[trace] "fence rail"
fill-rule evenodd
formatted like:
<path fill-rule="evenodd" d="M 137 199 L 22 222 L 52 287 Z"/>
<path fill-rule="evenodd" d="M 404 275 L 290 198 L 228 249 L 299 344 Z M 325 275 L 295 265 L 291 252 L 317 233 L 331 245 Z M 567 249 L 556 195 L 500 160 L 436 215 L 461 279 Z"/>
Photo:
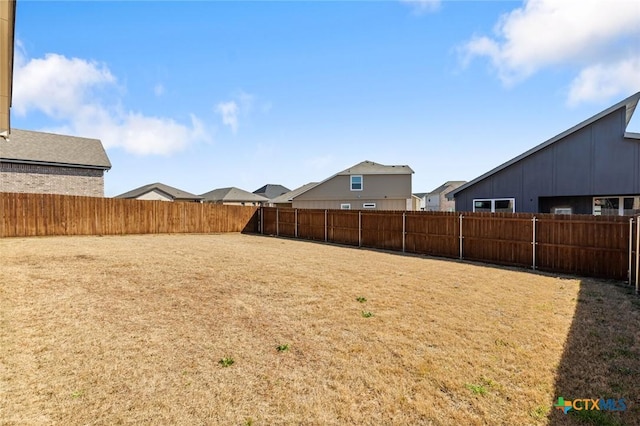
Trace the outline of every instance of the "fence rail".
<path fill-rule="evenodd" d="M 537 214 L 422 212 L 384 212 L 275 208 L 263 207 L 261 211 L 261 233 L 266 234 L 338 243 L 362 247 L 375 248 L 517 266 L 547 271 L 635 282 L 638 290 L 640 230 L 638 226 L 639 218 L 603 216 Z"/>
<path fill-rule="evenodd" d="M 104 235 L 127 234 L 184 233 L 251 232 L 257 232 L 258 221 L 257 207 L 234 206 L 181 202 L 149 201 L 122 199 L 42 194 L 0 193 L 0 237 L 46 236 L 57 235 Z"/>

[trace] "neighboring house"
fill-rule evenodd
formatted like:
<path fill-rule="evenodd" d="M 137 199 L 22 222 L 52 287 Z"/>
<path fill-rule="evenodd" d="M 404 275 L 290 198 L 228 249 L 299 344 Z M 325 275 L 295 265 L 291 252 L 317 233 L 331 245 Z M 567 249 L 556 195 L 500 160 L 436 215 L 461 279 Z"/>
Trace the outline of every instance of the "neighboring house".
<path fill-rule="evenodd" d="M 145 200 L 174 201 L 191 202 L 202 202 L 203 197 L 160 183 L 154 183 L 146 185 L 140 187 L 116 196 L 115 198 L 119 198 Z"/>
<path fill-rule="evenodd" d="M 412 195 L 418 199 L 418 206 L 417 210 L 424 211 L 426 208 L 426 201 L 428 193 L 415 193 Z"/>
<path fill-rule="evenodd" d="M 14 49 L 15 21 L 15 10 L 16 4 L 15 0 L 0 1 L 0 137 L 7 138 L 11 132 L 10 123 L 10 109 L 12 101 L 12 91 L 13 71 Z"/>
<path fill-rule="evenodd" d="M 275 184 L 268 184 L 252 192 L 255 194 L 260 195 L 270 200 L 280 196 L 291 191 L 291 190 L 281 185 Z"/>
<path fill-rule="evenodd" d="M 104 197 L 104 172 L 112 167 L 100 140 L 16 129 L 12 129 L 10 141 L 0 140 L 0 192 L 43 193 Z"/>
<path fill-rule="evenodd" d="M 579 124 L 554 137 L 451 192 L 450 196 L 455 197 L 456 211 L 507 212 L 534 212 L 564 214 L 625 215 L 640 214 L 640 134 L 625 132 L 640 98 L 639 92 Z"/>
<path fill-rule="evenodd" d="M 293 199 L 296 196 L 304 192 L 317 185 L 317 182 L 313 182 L 304 185 L 279 196 L 269 200 L 269 206 L 276 207 L 292 207 Z"/>
<path fill-rule="evenodd" d="M 455 200 L 446 198 L 446 194 L 467 182 L 465 181 L 447 181 L 442 185 L 428 193 L 421 193 L 413 194 L 420 199 L 419 209 L 423 211 L 455 211 Z"/>
<path fill-rule="evenodd" d="M 255 206 L 260 206 L 266 204 L 269 200 L 265 197 L 234 187 L 228 187 L 226 188 L 221 188 L 210 191 L 201 195 L 204 202 L 219 204 L 232 205 Z"/>
<path fill-rule="evenodd" d="M 369 161 L 363 161 L 326 179 L 291 198 L 293 208 L 332 209 L 341 209 L 412 210 L 415 203 L 411 191 L 413 169 L 406 165 L 384 165 Z"/>

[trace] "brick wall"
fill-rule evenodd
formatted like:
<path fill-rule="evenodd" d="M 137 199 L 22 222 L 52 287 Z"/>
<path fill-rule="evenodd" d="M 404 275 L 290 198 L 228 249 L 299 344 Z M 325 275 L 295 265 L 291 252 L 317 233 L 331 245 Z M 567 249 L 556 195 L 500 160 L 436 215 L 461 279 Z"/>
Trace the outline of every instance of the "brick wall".
<path fill-rule="evenodd" d="M 455 211 L 455 200 L 449 200 L 446 198 L 446 194 L 450 191 L 456 188 L 450 186 L 444 191 L 439 195 L 440 199 L 439 210 L 445 212 L 451 212 Z"/>
<path fill-rule="evenodd" d="M 104 170 L 38 165 L 7 163 L 0 163 L 0 192 L 39 193 L 104 197 Z"/>

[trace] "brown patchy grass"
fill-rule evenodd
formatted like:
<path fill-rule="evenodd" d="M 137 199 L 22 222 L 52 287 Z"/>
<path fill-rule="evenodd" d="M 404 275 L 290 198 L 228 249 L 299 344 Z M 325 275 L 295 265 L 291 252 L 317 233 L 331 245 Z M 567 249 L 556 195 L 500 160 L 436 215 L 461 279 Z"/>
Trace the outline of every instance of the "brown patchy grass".
<path fill-rule="evenodd" d="M 638 299 L 616 284 L 545 275 L 465 263 L 258 236 L 229 234 L 104 237 L 63 237 L 0 240 L 0 424 L 257 424 L 536 424 L 578 422 L 578 417 L 565 416 L 552 408 L 556 397 L 575 398 L 599 397 L 598 391 L 632 399 L 630 410 L 609 420 L 627 424 L 640 423 L 637 407 L 640 317 Z M 592 380 L 588 372 L 571 368 L 577 362 L 582 370 L 605 365 L 610 369 Z M 233 358 L 234 364 L 225 368 L 218 361 Z"/>

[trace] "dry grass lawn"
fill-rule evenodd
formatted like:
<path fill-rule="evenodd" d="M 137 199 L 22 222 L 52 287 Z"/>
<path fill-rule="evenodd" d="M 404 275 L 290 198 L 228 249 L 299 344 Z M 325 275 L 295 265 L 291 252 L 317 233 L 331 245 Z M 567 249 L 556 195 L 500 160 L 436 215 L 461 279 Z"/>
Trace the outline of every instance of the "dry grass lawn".
<path fill-rule="evenodd" d="M 640 338 L 640 300 L 621 285 L 443 260 L 259 236 L 229 234 L 221 235 L 188 235 L 22 238 L 0 240 L 0 425 L 58 424 L 215 424 L 232 425 L 311 424 L 433 424 L 437 425 L 526 424 L 640 424 Z M 629 408 L 623 413 L 580 413 L 566 416 L 552 407 L 558 396 L 569 398 L 625 397 Z M 229 366 L 220 365 L 223 358 L 235 361 Z"/>

